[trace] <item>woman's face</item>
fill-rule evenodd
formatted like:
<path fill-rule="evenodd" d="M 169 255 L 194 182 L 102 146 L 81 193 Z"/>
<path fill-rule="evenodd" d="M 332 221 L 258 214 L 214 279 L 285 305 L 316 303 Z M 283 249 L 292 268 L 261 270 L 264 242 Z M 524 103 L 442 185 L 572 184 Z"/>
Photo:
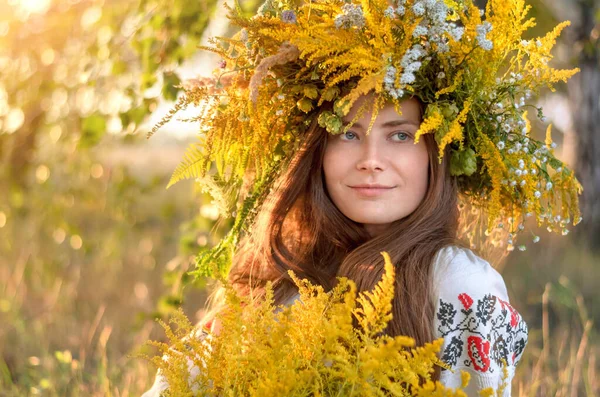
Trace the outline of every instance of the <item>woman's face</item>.
<path fill-rule="evenodd" d="M 385 231 L 390 224 L 411 214 L 423 200 L 428 184 L 429 155 L 423 138 L 418 144 L 414 144 L 414 136 L 420 125 L 420 112 L 419 103 L 415 98 L 401 102 L 402 116 L 396 112 L 392 103 L 387 104 L 378 114 L 369 136 L 365 134 L 371 118 L 371 112 L 367 110 L 345 134 L 329 135 L 325 150 L 323 166 L 326 188 L 334 204 L 348 218 L 364 225 L 368 232 L 373 236 Z M 356 102 L 348 115 L 343 118 L 345 125 L 351 121 L 367 96 L 363 96 Z"/>

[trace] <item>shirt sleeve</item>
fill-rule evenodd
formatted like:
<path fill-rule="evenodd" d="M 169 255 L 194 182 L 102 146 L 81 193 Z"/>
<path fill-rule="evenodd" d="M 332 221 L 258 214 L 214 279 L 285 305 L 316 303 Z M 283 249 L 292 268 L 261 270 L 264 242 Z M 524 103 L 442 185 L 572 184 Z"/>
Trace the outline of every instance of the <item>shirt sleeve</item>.
<path fill-rule="evenodd" d="M 470 373 L 471 379 L 465 391 L 468 396 L 478 396 L 478 391 L 491 386 L 496 391 L 503 383 L 503 367 L 506 362 L 508 373 L 503 397 L 511 396 L 511 382 L 517 365 L 527 343 L 528 328 L 520 314 L 510 305 L 506 287 L 502 276 L 487 262 L 469 250 L 453 246 L 445 248 L 438 255 L 434 269 L 434 289 L 436 308 L 434 323 L 435 337 L 445 339 L 439 356 L 452 370 L 442 369 L 440 380 L 447 387 L 458 388 L 461 384 L 461 370 Z"/>

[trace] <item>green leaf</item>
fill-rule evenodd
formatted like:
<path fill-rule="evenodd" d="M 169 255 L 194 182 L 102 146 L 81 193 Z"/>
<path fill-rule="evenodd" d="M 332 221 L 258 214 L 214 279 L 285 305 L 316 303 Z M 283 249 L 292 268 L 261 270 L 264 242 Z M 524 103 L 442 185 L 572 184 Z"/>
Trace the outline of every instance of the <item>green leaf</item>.
<path fill-rule="evenodd" d="M 301 98 L 297 103 L 297 107 L 301 110 L 306 113 L 310 112 L 313 108 L 313 104 L 311 100 L 308 98 Z"/>
<path fill-rule="evenodd" d="M 330 133 L 335 134 L 340 134 L 343 124 L 341 118 L 329 111 L 325 111 L 320 114 L 318 120 L 319 125 L 324 128 Z"/>
<path fill-rule="evenodd" d="M 475 172 L 477 168 L 476 154 L 470 147 L 462 151 L 452 151 L 450 161 L 450 171 L 451 175 L 456 176 L 464 175 L 469 176 Z"/>
<path fill-rule="evenodd" d="M 163 75 L 163 83 L 162 94 L 164 99 L 171 101 L 175 101 L 180 90 L 179 86 L 181 83 L 181 81 L 177 75 L 173 72 L 164 72 Z"/>
<path fill-rule="evenodd" d="M 349 100 L 347 99 L 340 98 L 334 102 L 334 111 L 338 116 L 342 117 L 346 115 L 344 107 L 345 108 L 349 104 Z"/>
<path fill-rule="evenodd" d="M 82 124 L 82 134 L 79 143 L 79 147 L 86 148 L 92 147 L 98 144 L 101 139 L 106 131 L 106 120 L 103 116 L 98 114 L 95 114 L 90 116 L 83 119 Z"/>
<path fill-rule="evenodd" d="M 304 94 L 307 98 L 314 99 L 315 99 L 318 97 L 318 93 L 319 93 L 318 89 L 315 85 L 309 84 L 311 85 L 306 85 L 303 90 Z"/>
<path fill-rule="evenodd" d="M 340 89 L 336 86 L 332 87 L 330 87 L 325 90 L 322 94 L 322 96 L 323 100 L 327 101 L 331 101 L 335 99 L 339 94 L 340 93 Z"/>

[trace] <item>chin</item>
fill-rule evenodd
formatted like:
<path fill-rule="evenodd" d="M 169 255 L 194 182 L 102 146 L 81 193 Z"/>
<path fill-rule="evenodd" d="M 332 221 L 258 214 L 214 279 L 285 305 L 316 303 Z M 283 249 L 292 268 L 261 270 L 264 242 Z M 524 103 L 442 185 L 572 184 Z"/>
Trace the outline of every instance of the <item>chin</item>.
<path fill-rule="evenodd" d="M 389 224 L 401 218 L 402 217 L 390 217 L 389 214 L 380 216 L 365 216 L 364 212 L 362 213 L 356 215 L 358 216 L 351 217 L 347 217 L 358 223 L 364 224 L 379 225 Z"/>

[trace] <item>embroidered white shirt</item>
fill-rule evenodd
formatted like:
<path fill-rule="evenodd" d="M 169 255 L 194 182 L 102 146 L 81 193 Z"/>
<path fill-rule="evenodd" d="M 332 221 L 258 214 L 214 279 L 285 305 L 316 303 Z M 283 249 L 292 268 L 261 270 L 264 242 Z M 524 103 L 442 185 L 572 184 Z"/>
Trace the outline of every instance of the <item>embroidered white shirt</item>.
<path fill-rule="evenodd" d="M 478 395 L 478 391 L 487 387 L 493 387 L 496 391 L 503 381 L 503 363 L 506 362 L 508 373 L 503 397 L 508 397 L 512 394 L 510 385 L 516 365 L 521 357 L 527 341 L 527 326 L 519 314 L 509 303 L 506 287 L 502 276 L 487 262 L 469 250 L 455 246 L 450 246 L 439 251 L 434 261 L 433 274 L 433 290 L 435 306 L 434 330 L 436 338 L 445 338 L 439 357 L 453 369 L 451 370 L 442 369 L 440 380 L 447 387 L 458 388 L 461 384 L 461 370 L 471 373 L 471 379 L 465 391 L 469 397 Z M 142 397 L 158 397 L 168 386 L 163 376 L 158 371 L 154 384 Z M 296 295 L 285 304 L 292 304 L 300 295 Z M 197 368 L 190 368 L 190 374 L 197 373 Z"/>
<path fill-rule="evenodd" d="M 520 315 L 509 303 L 507 291 L 503 278 L 489 263 L 476 255 L 470 250 L 451 245 L 439 251 L 434 264 L 434 295 L 436 308 L 434 322 L 435 338 L 444 338 L 444 343 L 440 353 L 440 359 L 451 366 L 453 370 L 442 369 L 440 381 L 447 387 L 459 387 L 461 383 L 461 371 L 470 372 L 471 379 L 465 391 L 468 396 L 478 396 L 478 391 L 484 388 L 491 387 L 497 390 L 503 381 L 503 367 L 505 362 L 508 372 L 503 397 L 511 396 L 511 383 L 515 370 L 527 343 L 527 325 Z"/>

